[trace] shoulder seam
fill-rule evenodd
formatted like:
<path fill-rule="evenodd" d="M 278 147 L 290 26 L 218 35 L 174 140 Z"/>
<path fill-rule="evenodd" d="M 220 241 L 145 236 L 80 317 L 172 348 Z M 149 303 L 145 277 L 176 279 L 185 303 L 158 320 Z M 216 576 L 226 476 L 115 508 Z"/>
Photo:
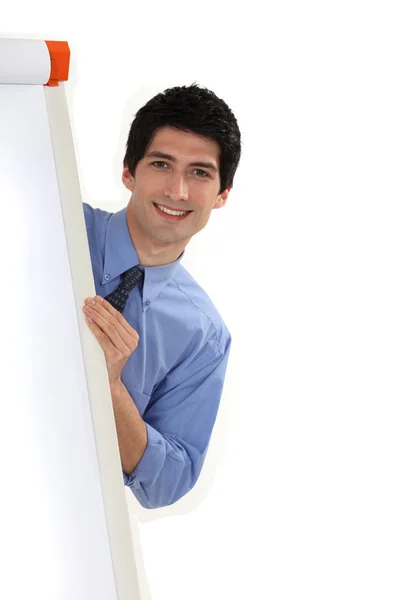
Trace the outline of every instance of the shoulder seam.
<path fill-rule="evenodd" d="M 173 276 L 172 280 L 180 291 L 188 298 L 192 305 L 196 307 L 211 323 L 214 329 L 214 333 L 213 338 L 214 336 L 216 340 L 218 345 L 219 351 L 223 356 L 225 350 L 221 349 L 220 342 L 217 335 L 217 330 L 215 325 L 212 319 L 198 306 L 194 303 L 192 299 L 179 285 L 174 277 Z"/>
<path fill-rule="evenodd" d="M 99 210 L 104 213 L 106 213 L 106 219 L 104 219 L 101 223 L 101 227 L 99 228 L 99 232 L 104 233 L 106 230 L 108 222 L 110 218 L 114 213 L 108 213 L 108 212 L 101 209 L 97 209 L 93 207 L 87 203 L 82 203 L 87 205 L 91 210 L 91 221 L 89 225 L 86 223 L 86 227 L 94 230 L 95 210 Z M 97 221 L 95 225 L 98 225 Z M 86 218 L 85 221 L 86 222 Z"/>

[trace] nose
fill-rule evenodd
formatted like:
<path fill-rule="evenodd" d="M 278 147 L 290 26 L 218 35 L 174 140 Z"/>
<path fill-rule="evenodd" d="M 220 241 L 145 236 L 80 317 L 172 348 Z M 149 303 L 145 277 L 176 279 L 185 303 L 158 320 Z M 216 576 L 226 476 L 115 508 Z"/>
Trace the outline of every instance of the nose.
<path fill-rule="evenodd" d="M 164 195 L 169 197 L 173 202 L 186 201 L 188 200 L 188 185 L 184 174 L 174 173 L 169 177 L 165 187 Z"/>

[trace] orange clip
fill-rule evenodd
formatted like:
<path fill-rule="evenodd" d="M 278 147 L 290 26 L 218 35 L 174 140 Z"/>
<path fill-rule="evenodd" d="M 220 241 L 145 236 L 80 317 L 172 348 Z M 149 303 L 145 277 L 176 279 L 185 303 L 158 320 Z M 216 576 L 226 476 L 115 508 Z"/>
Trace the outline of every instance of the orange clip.
<path fill-rule="evenodd" d="M 44 85 L 51 86 L 58 86 L 58 82 L 68 80 L 70 57 L 70 50 L 67 42 L 51 41 L 45 41 L 49 51 L 51 63 L 51 71 L 49 81 Z"/>

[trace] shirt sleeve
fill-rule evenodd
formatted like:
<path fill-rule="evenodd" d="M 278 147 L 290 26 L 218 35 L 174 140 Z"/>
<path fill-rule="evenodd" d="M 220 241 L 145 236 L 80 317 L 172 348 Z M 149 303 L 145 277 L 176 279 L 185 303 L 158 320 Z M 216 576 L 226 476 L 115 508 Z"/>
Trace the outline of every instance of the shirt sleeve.
<path fill-rule="evenodd" d="M 220 402 L 230 349 L 231 341 L 230 336 L 222 349 L 215 335 L 195 358 L 189 357 L 168 375 L 156 390 L 143 417 L 147 429 L 148 441 L 144 454 L 134 471 L 129 475 L 123 472 L 125 485 L 129 486 L 139 503 L 146 508 L 158 508 L 172 504 L 182 497 L 193 488 L 200 474 L 205 458 Z"/>

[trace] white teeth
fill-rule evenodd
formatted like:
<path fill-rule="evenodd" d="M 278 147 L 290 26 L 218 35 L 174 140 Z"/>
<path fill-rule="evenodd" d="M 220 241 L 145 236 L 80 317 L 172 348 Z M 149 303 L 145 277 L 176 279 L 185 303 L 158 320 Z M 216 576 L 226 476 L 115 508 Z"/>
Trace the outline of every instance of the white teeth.
<path fill-rule="evenodd" d="M 163 212 L 167 213 L 168 214 L 176 216 L 180 216 L 186 214 L 191 211 L 174 211 L 163 207 L 156 204 L 157 208 Z"/>

